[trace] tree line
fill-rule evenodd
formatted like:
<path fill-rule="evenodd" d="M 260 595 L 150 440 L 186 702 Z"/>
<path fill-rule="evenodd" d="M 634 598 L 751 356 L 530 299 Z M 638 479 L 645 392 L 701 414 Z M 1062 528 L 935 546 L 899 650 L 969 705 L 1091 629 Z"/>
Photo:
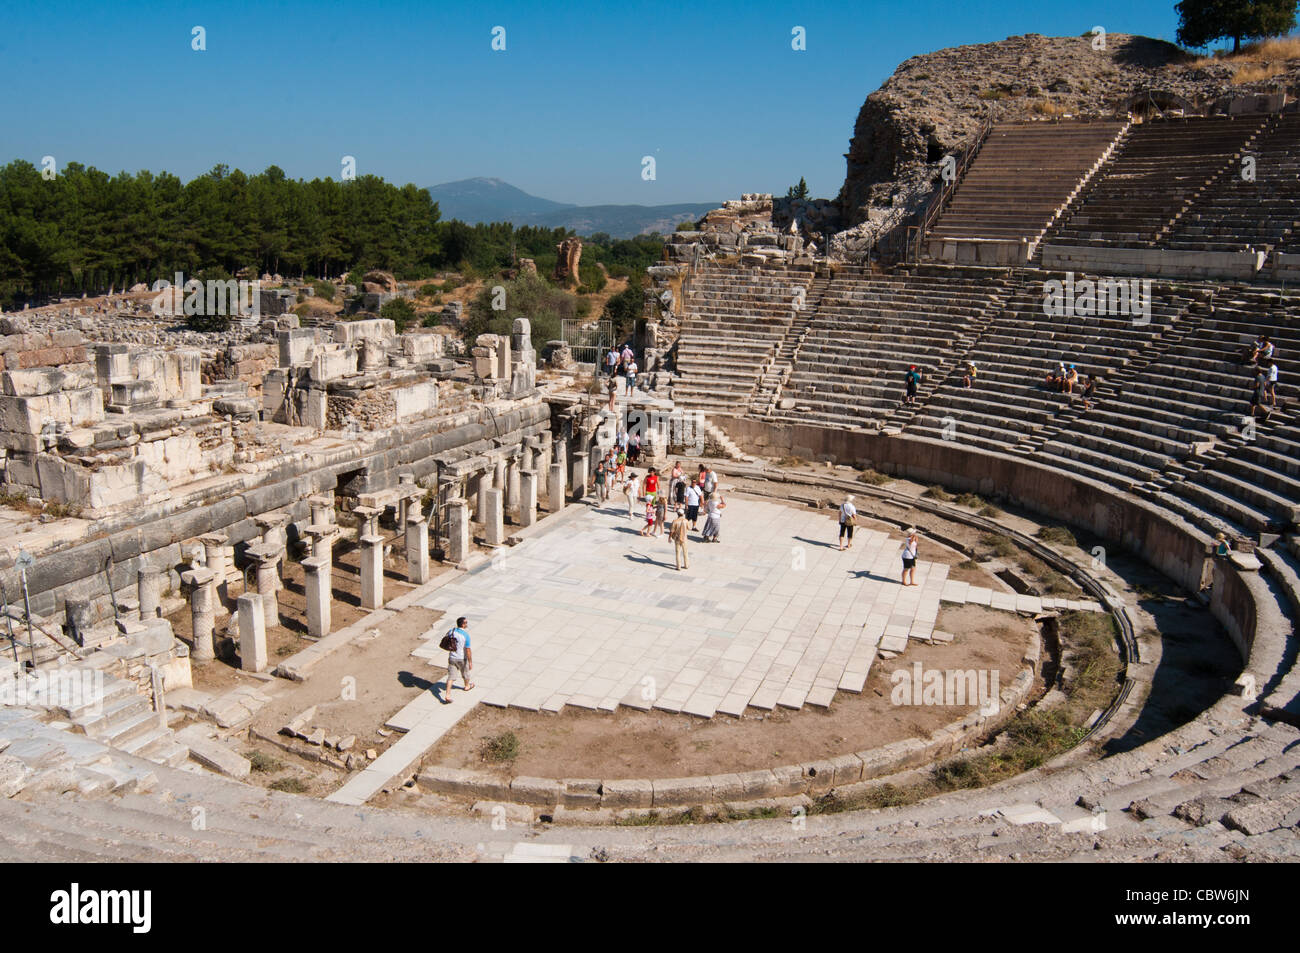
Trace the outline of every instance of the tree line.
<path fill-rule="evenodd" d="M 511 266 L 517 257 L 533 257 L 544 275 L 554 268 L 557 244 L 573 232 L 499 223 L 476 225 L 440 220 L 439 208 L 427 191 L 412 184 L 396 186 L 370 174 L 346 181 L 290 179 L 277 165 L 251 176 L 222 164 L 186 183 L 168 172 L 107 173 L 72 161 L 50 176 L 27 161 L 17 160 L 0 167 L 0 308 L 61 296 L 102 293 L 173 277 L 178 270 L 188 278 L 227 278 L 241 274 L 329 278 L 378 267 L 392 272 L 401 280 L 417 280 L 447 269 L 489 275 Z M 612 274 L 636 273 L 658 259 L 663 245 L 657 235 L 619 241 L 595 235 L 583 254 L 584 273 L 602 261 Z"/>

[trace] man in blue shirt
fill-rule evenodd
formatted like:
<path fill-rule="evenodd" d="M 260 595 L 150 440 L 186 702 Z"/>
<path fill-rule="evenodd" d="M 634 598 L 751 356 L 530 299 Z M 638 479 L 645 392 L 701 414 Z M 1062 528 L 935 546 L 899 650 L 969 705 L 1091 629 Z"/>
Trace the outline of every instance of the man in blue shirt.
<path fill-rule="evenodd" d="M 469 634 L 467 630 L 468 622 L 467 617 L 459 617 L 456 626 L 448 633 L 455 643 L 448 656 L 448 670 L 444 695 L 445 701 L 450 704 L 453 700 L 451 694 L 455 674 L 459 670 L 466 692 L 476 687 L 469 681 L 469 673 L 472 669 L 472 654 Z"/>

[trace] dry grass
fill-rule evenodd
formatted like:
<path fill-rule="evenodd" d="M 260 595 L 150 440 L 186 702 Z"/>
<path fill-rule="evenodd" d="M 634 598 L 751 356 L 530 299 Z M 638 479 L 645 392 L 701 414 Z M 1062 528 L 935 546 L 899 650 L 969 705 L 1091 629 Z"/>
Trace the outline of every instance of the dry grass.
<path fill-rule="evenodd" d="M 1235 66 L 1233 78 L 1234 83 L 1248 83 L 1264 81 L 1287 72 L 1288 62 L 1300 60 L 1300 36 L 1287 36 L 1245 45 L 1238 54 L 1226 53 L 1200 58 L 1189 64 L 1191 68 L 1196 68 L 1219 64 Z"/>
<path fill-rule="evenodd" d="M 1040 115 L 1049 117 L 1060 116 L 1069 112 L 1069 107 L 1063 104 L 1050 100 L 1036 100 L 1031 108 L 1034 113 Z"/>

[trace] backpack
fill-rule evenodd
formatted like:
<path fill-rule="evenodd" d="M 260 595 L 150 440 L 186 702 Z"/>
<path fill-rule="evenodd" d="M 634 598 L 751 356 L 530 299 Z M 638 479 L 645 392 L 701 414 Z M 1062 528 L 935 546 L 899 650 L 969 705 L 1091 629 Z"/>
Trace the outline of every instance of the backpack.
<path fill-rule="evenodd" d="M 454 634 L 454 630 L 448 630 L 439 643 L 439 648 L 452 653 L 456 650 L 458 642 Z"/>

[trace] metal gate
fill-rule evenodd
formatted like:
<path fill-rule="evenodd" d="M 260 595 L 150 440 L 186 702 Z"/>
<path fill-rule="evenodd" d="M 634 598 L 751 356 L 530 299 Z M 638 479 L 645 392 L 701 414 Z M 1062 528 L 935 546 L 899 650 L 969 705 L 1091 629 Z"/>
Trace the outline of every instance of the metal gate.
<path fill-rule="evenodd" d="M 612 320 L 586 321 L 579 319 L 562 319 L 562 339 L 568 344 L 576 362 L 601 366 L 605 355 L 613 343 Z"/>

